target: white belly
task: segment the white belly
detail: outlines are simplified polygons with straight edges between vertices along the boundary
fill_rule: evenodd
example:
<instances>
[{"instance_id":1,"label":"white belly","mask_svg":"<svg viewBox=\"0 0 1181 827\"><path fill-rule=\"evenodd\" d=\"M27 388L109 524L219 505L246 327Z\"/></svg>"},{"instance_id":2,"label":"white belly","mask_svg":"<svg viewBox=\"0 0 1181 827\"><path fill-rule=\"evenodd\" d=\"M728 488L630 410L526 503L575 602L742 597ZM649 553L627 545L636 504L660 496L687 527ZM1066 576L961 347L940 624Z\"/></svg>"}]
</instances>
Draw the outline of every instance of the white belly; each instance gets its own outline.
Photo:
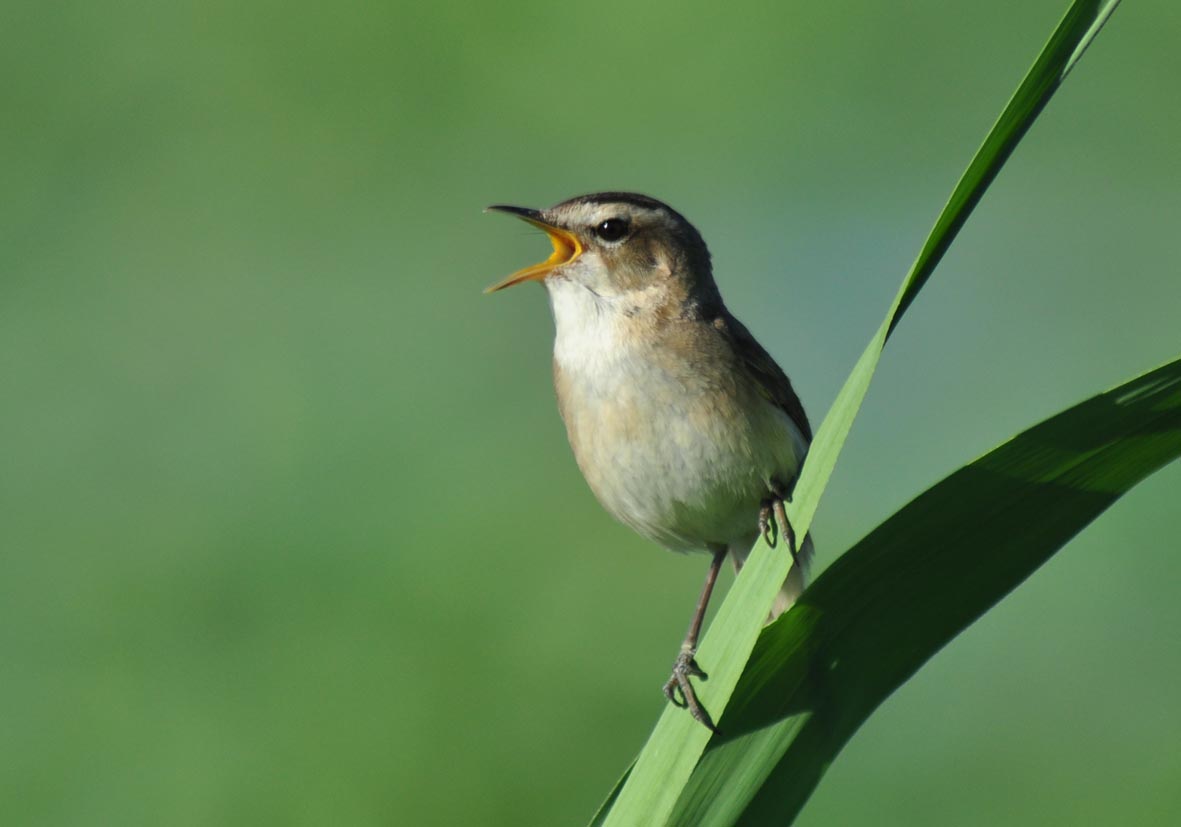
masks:
<instances>
[{"instance_id":1,"label":"white belly","mask_svg":"<svg viewBox=\"0 0 1181 827\"><path fill-rule=\"evenodd\" d=\"M562 291L550 289L558 328L555 343L555 377L563 415L578 464L601 503L613 516L659 544L678 550L702 549L711 544L729 544L754 535L761 501L770 494L773 479L785 485L792 483L807 446L787 414L769 402L747 377L722 377L693 363L692 355L669 359L668 342L650 342L623 313L563 313L563 300L585 304L584 296L563 297Z\"/></svg>"}]
</instances>

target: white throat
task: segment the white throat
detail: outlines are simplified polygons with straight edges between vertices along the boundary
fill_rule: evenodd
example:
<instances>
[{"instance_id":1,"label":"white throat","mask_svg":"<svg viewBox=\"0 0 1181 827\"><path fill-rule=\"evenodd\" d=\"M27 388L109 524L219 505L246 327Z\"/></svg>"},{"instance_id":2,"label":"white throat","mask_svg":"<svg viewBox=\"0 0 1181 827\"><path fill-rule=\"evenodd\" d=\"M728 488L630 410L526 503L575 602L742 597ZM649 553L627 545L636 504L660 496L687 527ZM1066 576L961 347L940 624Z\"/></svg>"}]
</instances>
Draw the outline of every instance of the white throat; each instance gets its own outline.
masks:
<instances>
[{"instance_id":1,"label":"white throat","mask_svg":"<svg viewBox=\"0 0 1181 827\"><path fill-rule=\"evenodd\" d=\"M554 358L562 369L575 374L592 375L609 369L625 356L627 339L625 334L628 318L616 305L618 299L599 295L585 287L566 279L555 279L546 283L555 322Z\"/></svg>"}]
</instances>

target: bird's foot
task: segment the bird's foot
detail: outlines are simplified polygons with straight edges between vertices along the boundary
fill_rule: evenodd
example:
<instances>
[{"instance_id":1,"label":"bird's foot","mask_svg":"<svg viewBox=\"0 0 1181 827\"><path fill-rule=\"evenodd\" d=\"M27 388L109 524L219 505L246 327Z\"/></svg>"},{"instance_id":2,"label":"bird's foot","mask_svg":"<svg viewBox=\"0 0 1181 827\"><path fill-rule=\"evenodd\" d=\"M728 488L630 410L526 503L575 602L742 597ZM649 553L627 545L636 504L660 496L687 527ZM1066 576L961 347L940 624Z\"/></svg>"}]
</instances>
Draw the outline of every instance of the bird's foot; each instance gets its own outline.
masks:
<instances>
[{"instance_id":1,"label":"bird's foot","mask_svg":"<svg viewBox=\"0 0 1181 827\"><path fill-rule=\"evenodd\" d=\"M708 713L698 699L690 679L692 677L699 677L704 680L708 677L695 661L695 650L683 648L676 659L671 676L663 687L664 694L674 705L688 710L692 717L714 732L718 731Z\"/></svg>"},{"instance_id":2,"label":"bird's foot","mask_svg":"<svg viewBox=\"0 0 1181 827\"><path fill-rule=\"evenodd\" d=\"M785 499L779 495L775 495L762 502L758 519L759 532L769 547L774 548L777 544L777 540L780 535L785 538L794 563L798 563L796 536L785 509ZM774 518L775 531L772 530L772 514Z\"/></svg>"}]
</instances>

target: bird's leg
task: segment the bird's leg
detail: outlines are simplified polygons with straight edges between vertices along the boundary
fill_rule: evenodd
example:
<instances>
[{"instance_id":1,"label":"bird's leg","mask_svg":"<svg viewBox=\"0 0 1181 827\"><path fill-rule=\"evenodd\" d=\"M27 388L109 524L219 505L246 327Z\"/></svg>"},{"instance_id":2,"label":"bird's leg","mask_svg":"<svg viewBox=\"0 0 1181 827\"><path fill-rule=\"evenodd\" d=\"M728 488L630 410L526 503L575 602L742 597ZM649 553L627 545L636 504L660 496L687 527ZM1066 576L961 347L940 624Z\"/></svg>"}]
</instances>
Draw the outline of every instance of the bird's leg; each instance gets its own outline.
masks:
<instances>
[{"instance_id":1,"label":"bird's leg","mask_svg":"<svg viewBox=\"0 0 1181 827\"><path fill-rule=\"evenodd\" d=\"M700 703L690 681L690 677L708 678L695 661L695 656L706 609L722 563L728 549L724 546L712 546L710 550L713 556L701 594L690 624L688 632L675 661L671 677L663 688L663 692L674 705L687 709L693 717L714 732L718 731L708 713Z\"/></svg>"}]
</instances>

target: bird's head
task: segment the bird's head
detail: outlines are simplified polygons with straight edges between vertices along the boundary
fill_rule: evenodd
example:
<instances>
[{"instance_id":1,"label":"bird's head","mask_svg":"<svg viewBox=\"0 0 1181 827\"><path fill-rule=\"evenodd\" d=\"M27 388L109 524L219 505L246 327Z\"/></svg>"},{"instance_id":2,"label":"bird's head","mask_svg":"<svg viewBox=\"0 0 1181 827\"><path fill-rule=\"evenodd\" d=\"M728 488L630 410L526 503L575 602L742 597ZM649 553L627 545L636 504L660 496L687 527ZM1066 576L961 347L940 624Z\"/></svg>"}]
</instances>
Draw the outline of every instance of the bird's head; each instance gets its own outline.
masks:
<instances>
[{"instance_id":1,"label":"bird's head","mask_svg":"<svg viewBox=\"0 0 1181 827\"><path fill-rule=\"evenodd\" d=\"M709 251L699 232L680 214L660 201L638 194L612 192L578 196L544 210L501 205L491 206L489 210L512 214L547 232L554 249L549 259L519 271L487 289L488 293L528 281L542 281L551 292L559 283L582 288L609 302L616 300L637 311L653 307L701 310L720 302L712 276Z\"/></svg>"}]
</instances>

